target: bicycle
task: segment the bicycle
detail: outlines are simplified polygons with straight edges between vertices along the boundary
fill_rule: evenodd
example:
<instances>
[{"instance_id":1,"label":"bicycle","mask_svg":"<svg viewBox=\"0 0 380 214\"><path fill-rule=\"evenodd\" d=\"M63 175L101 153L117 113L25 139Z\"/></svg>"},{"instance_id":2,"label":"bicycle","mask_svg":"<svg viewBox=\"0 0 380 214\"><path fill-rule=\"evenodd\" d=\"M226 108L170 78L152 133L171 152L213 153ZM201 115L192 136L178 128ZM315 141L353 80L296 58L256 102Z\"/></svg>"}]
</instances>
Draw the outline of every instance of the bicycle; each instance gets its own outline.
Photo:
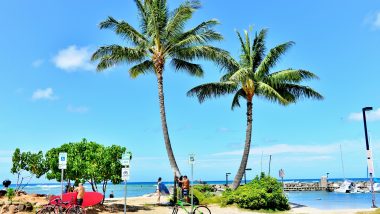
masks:
<instances>
[{"instance_id":1,"label":"bicycle","mask_svg":"<svg viewBox=\"0 0 380 214\"><path fill-rule=\"evenodd\" d=\"M177 214L180 207L183 210L188 214L211 214L211 212L207 206L203 205L193 205L192 209L188 211L185 207L185 205L190 205L190 204L182 202L183 201L176 201L178 202L174 205L172 214ZM191 211L192 210L194 211Z\"/></svg>"},{"instance_id":2,"label":"bicycle","mask_svg":"<svg viewBox=\"0 0 380 214\"><path fill-rule=\"evenodd\" d=\"M76 199L75 201L73 197L71 200L72 201L67 201L63 202L60 198L56 198L56 199L49 201L49 203L48 204L43 206L43 208L36 213L39 214L65 214L63 213L70 214L85 214L86 212L84 208L82 208L82 206L76 204Z\"/></svg>"},{"instance_id":3,"label":"bicycle","mask_svg":"<svg viewBox=\"0 0 380 214\"><path fill-rule=\"evenodd\" d=\"M56 199L49 201L49 203L45 205L43 205L43 206L40 210L35 213L37 214L54 214L59 213L59 205L57 205L61 203L61 199L60 198L56 198Z\"/></svg>"}]
</instances>

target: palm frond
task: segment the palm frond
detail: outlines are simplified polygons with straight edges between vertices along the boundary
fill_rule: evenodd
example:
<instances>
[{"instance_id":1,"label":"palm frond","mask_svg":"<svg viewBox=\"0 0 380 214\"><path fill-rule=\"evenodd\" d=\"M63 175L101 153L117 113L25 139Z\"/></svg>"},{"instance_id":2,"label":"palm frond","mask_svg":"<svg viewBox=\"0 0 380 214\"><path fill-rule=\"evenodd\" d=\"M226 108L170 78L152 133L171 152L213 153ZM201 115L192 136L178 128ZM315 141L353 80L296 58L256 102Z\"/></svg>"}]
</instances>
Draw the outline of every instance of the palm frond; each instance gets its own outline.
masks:
<instances>
[{"instance_id":1,"label":"palm frond","mask_svg":"<svg viewBox=\"0 0 380 214\"><path fill-rule=\"evenodd\" d=\"M243 67L241 67L241 68L233 73L229 78L230 81L233 81L238 83L240 82L244 83L249 78L250 74L250 69Z\"/></svg>"},{"instance_id":2,"label":"palm frond","mask_svg":"<svg viewBox=\"0 0 380 214\"><path fill-rule=\"evenodd\" d=\"M199 8L199 1L187 1L183 3L180 6L174 10L170 16L169 20L166 27L166 33L170 39L171 35L172 36L177 34L182 31L185 24L192 16L193 12L194 13L195 9Z\"/></svg>"},{"instance_id":3,"label":"palm frond","mask_svg":"<svg viewBox=\"0 0 380 214\"><path fill-rule=\"evenodd\" d=\"M100 60L100 62L97 67L97 70L100 71L118 64L124 62L126 63L135 62L141 61L145 56L145 51L144 49L136 48L130 48L124 47L117 45L111 45L109 46L104 46L99 48L92 56L91 60L93 61Z\"/></svg>"},{"instance_id":4,"label":"palm frond","mask_svg":"<svg viewBox=\"0 0 380 214\"><path fill-rule=\"evenodd\" d=\"M134 0L137 8L138 9L138 13L140 20L140 28L142 33L145 34L147 29L147 24L148 20L147 19L147 15L146 11L145 6L141 1L142 0Z\"/></svg>"},{"instance_id":5,"label":"palm frond","mask_svg":"<svg viewBox=\"0 0 380 214\"><path fill-rule=\"evenodd\" d=\"M173 58L171 61L172 65L174 66L177 71L184 71L193 76L199 77L203 77L203 72L204 74L202 67L198 64L191 63L180 59Z\"/></svg>"},{"instance_id":6,"label":"palm frond","mask_svg":"<svg viewBox=\"0 0 380 214\"><path fill-rule=\"evenodd\" d=\"M120 21L120 22L116 20L112 17L108 17L106 20L100 23L100 29L111 29L117 34L122 36L123 38L131 40L133 43L137 45L143 42L147 41L142 34L141 34L134 28L128 23L124 21Z\"/></svg>"},{"instance_id":7,"label":"palm frond","mask_svg":"<svg viewBox=\"0 0 380 214\"><path fill-rule=\"evenodd\" d=\"M282 105L288 105L289 103L276 89L267 84L263 82L258 82L255 89L255 94L259 96L263 97L271 101L276 102L277 102Z\"/></svg>"},{"instance_id":8,"label":"palm frond","mask_svg":"<svg viewBox=\"0 0 380 214\"><path fill-rule=\"evenodd\" d=\"M290 41L277 46L271 49L269 52L261 62L256 71L258 78L262 78L266 75L268 75L271 68L277 63L280 58L290 47L294 45L294 42Z\"/></svg>"},{"instance_id":9,"label":"palm frond","mask_svg":"<svg viewBox=\"0 0 380 214\"><path fill-rule=\"evenodd\" d=\"M214 97L218 97L226 94L233 93L237 90L238 85L236 83L232 82L218 82L214 83L209 83L197 86L187 92L187 96L197 96L199 102L201 103L205 101L205 99Z\"/></svg>"},{"instance_id":10,"label":"palm frond","mask_svg":"<svg viewBox=\"0 0 380 214\"><path fill-rule=\"evenodd\" d=\"M255 36L252 47L252 51L251 64L253 71L257 71L256 70L260 63L263 59L265 55L266 48L265 45L265 41L268 29L262 29L259 34Z\"/></svg>"},{"instance_id":11,"label":"palm frond","mask_svg":"<svg viewBox=\"0 0 380 214\"><path fill-rule=\"evenodd\" d=\"M285 70L284 70L272 73L268 76L268 79L270 79L270 81L276 84L285 83L298 83L304 80L313 79L319 79L318 76L313 73L309 71L298 69L287 69Z\"/></svg>"},{"instance_id":12,"label":"palm frond","mask_svg":"<svg viewBox=\"0 0 380 214\"><path fill-rule=\"evenodd\" d=\"M235 94L232 102L231 108L232 110L236 107L240 107L240 104L239 99L242 98L246 99L246 95L244 90L243 89L239 89Z\"/></svg>"},{"instance_id":13,"label":"palm frond","mask_svg":"<svg viewBox=\"0 0 380 214\"><path fill-rule=\"evenodd\" d=\"M297 101L299 99L305 98L309 98L319 100L323 100L324 98L322 95L310 87L296 84L287 83L285 84L278 85L276 90L281 94L286 92L294 96L294 98L293 102Z\"/></svg>"},{"instance_id":14,"label":"palm frond","mask_svg":"<svg viewBox=\"0 0 380 214\"><path fill-rule=\"evenodd\" d=\"M172 49L176 49L185 47L190 44L197 45L193 43L196 42L203 44L207 41L220 40L222 39L222 36L211 28L220 23L215 19L210 19L212 20L205 21L193 28L185 32L179 33L175 36L172 37L170 41L168 41L168 45L167 50L169 53Z\"/></svg>"},{"instance_id":15,"label":"palm frond","mask_svg":"<svg viewBox=\"0 0 380 214\"><path fill-rule=\"evenodd\" d=\"M150 60L145 60L145 61L136 65L129 69L129 73L132 78L134 78L138 77L138 76L143 74L150 73L154 72L154 65L152 61Z\"/></svg>"},{"instance_id":16,"label":"palm frond","mask_svg":"<svg viewBox=\"0 0 380 214\"><path fill-rule=\"evenodd\" d=\"M231 70L235 70L238 66L236 63L236 61L232 59L228 52L222 49L211 46L205 45L201 45L197 46L193 46L185 48L178 49L175 51L171 52L172 57L188 61L191 61L197 59L201 59L210 60L218 64L222 69Z\"/></svg>"},{"instance_id":17,"label":"palm frond","mask_svg":"<svg viewBox=\"0 0 380 214\"><path fill-rule=\"evenodd\" d=\"M238 31L236 31L238 38L240 42L241 49L240 60L240 64L247 65L249 64L251 56L250 55L250 49L249 45L247 48L247 45L243 39L241 35Z\"/></svg>"}]
</instances>

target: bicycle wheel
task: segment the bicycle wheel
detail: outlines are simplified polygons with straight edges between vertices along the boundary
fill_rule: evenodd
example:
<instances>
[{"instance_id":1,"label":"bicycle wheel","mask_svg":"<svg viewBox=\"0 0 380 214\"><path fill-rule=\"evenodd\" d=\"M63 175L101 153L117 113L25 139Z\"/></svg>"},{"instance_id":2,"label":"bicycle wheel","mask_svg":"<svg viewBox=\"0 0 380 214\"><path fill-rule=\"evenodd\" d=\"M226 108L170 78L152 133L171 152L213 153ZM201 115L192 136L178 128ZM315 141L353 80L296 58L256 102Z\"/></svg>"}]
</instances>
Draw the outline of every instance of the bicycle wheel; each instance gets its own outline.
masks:
<instances>
[{"instance_id":1,"label":"bicycle wheel","mask_svg":"<svg viewBox=\"0 0 380 214\"><path fill-rule=\"evenodd\" d=\"M193 214L211 214L211 212L208 207L204 206L197 206L193 212Z\"/></svg>"},{"instance_id":2,"label":"bicycle wheel","mask_svg":"<svg viewBox=\"0 0 380 214\"><path fill-rule=\"evenodd\" d=\"M46 206L44 207L40 210L36 213L38 214L53 214L57 213L55 211L55 206Z\"/></svg>"},{"instance_id":3,"label":"bicycle wheel","mask_svg":"<svg viewBox=\"0 0 380 214\"><path fill-rule=\"evenodd\" d=\"M70 214L85 214L85 211L82 207L78 206L74 206L68 209L70 210L67 210L67 213Z\"/></svg>"},{"instance_id":4,"label":"bicycle wheel","mask_svg":"<svg viewBox=\"0 0 380 214\"><path fill-rule=\"evenodd\" d=\"M178 212L178 206L174 206L173 209L173 210L172 214L177 214Z\"/></svg>"}]
</instances>

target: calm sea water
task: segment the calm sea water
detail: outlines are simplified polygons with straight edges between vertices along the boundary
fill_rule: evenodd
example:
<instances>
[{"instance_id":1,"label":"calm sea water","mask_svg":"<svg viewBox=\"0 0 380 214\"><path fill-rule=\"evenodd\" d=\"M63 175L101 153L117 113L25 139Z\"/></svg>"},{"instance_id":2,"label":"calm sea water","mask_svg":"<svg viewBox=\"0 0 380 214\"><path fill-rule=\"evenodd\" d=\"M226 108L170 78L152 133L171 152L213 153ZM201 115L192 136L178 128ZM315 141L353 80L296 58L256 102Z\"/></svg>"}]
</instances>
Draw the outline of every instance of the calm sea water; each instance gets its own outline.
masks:
<instances>
[{"instance_id":1,"label":"calm sea water","mask_svg":"<svg viewBox=\"0 0 380 214\"><path fill-rule=\"evenodd\" d=\"M361 208L369 208L371 205L371 193L362 193L350 194L319 191L311 192L288 192L286 193L290 201L291 202L311 207L328 210L329 209ZM147 194L154 193L156 189L156 182L129 182L127 185L127 196L132 197L141 196ZM28 193L51 194L56 195L60 194L61 188L60 183L49 183L45 184L30 184L23 189ZM112 185L114 184L109 184L107 188L106 196L107 198L112 190L114 193L115 197L124 197L124 184ZM288 179L284 182L318 182L318 179ZM225 184L225 181L208 181L207 184ZM369 179L363 178L353 178L352 181L366 181ZM92 191L90 185L85 185L86 191ZM329 181L342 181L342 179L329 179ZM171 186L174 183L166 182L166 186ZM380 194L376 194L376 198L380 199ZM101 190L101 184L97 187ZM14 187L13 183L10 187Z\"/></svg>"}]
</instances>

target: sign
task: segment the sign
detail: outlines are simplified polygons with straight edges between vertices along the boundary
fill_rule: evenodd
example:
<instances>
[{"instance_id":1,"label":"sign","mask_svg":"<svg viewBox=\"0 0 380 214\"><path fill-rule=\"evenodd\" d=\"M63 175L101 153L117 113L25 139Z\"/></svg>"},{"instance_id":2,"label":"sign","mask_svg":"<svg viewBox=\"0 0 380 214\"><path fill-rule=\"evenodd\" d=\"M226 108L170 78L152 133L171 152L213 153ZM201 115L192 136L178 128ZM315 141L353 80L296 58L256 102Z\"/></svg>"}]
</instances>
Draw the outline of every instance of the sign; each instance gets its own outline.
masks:
<instances>
[{"instance_id":1,"label":"sign","mask_svg":"<svg viewBox=\"0 0 380 214\"><path fill-rule=\"evenodd\" d=\"M368 173L374 174L374 167L372 157L372 152L371 150L367 150L367 159Z\"/></svg>"},{"instance_id":2,"label":"sign","mask_svg":"<svg viewBox=\"0 0 380 214\"><path fill-rule=\"evenodd\" d=\"M194 164L195 160L195 155L194 154L190 154L189 157L189 164Z\"/></svg>"},{"instance_id":3,"label":"sign","mask_svg":"<svg viewBox=\"0 0 380 214\"><path fill-rule=\"evenodd\" d=\"M57 168L62 169L66 169L67 167L67 153L63 152L61 153L59 153L59 167Z\"/></svg>"},{"instance_id":4,"label":"sign","mask_svg":"<svg viewBox=\"0 0 380 214\"><path fill-rule=\"evenodd\" d=\"M279 172L279 176L280 178L284 178L285 177L285 173L283 169L280 169Z\"/></svg>"},{"instance_id":5,"label":"sign","mask_svg":"<svg viewBox=\"0 0 380 214\"><path fill-rule=\"evenodd\" d=\"M122 180L126 181L129 180L130 173L130 169L128 168L122 168L122 176L121 174Z\"/></svg>"},{"instance_id":6,"label":"sign","mask_svg":"<svg viewBox=\"0 0 380 214\"><path fill-rule=\"evenodd\" d=\"M121 165L126 166L128 166L128 168L130 164L130 160L126 159L121 159L120 161Z\"/></svg>"}]
</instances>

